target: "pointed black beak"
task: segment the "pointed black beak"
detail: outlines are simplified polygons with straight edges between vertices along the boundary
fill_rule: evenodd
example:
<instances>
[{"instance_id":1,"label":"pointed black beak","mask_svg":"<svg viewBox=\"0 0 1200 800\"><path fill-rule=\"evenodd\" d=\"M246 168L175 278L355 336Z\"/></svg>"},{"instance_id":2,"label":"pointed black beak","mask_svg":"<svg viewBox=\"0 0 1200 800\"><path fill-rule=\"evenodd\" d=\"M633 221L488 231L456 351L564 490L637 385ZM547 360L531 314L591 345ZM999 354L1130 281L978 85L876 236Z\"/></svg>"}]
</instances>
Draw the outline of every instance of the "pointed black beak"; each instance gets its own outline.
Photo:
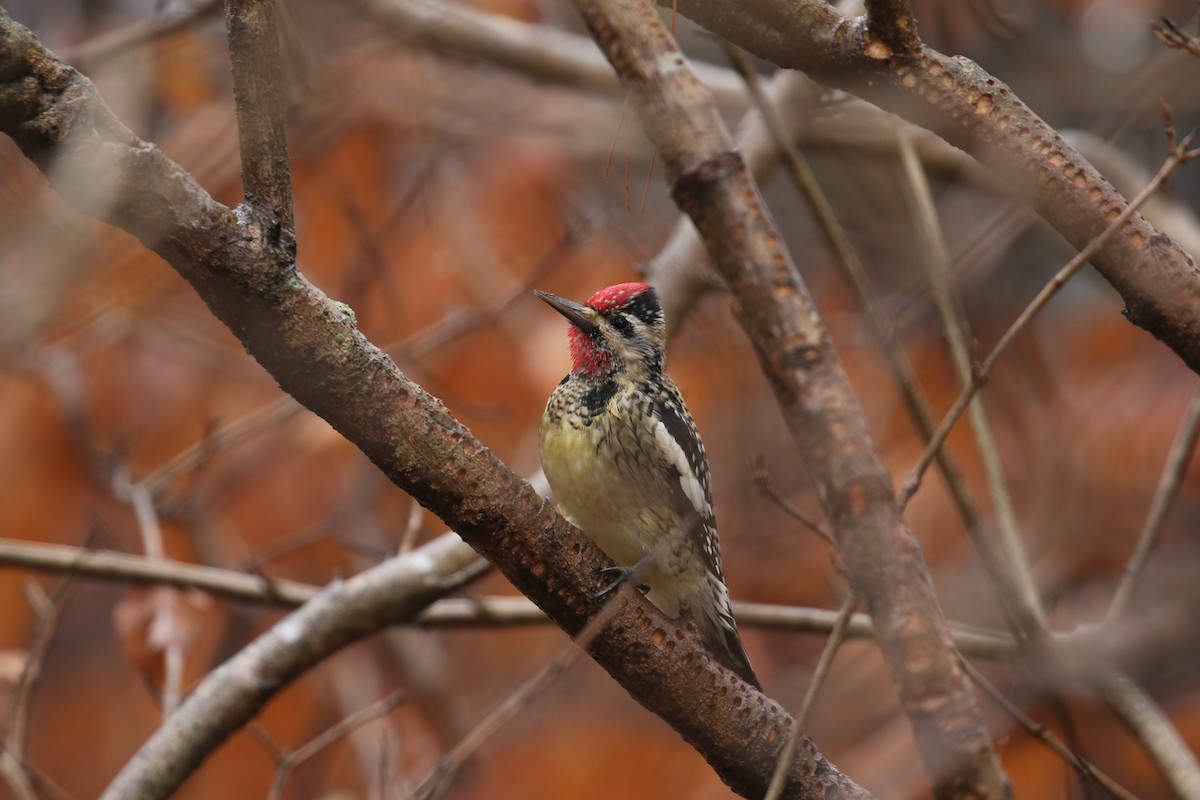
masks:
<instances>
[{"instance_id":1,"label":"pointed black beak","mask_svg":"<svg viewBox=\"0 0 1200 800\"><path fill-rule=\"evenodd\" d=\"M595 312L586 306L549 293L538 290L533 290L536 295L561 314L573 325L589 336L598 328L594 318Z\"/></svg>"}]
</instances>

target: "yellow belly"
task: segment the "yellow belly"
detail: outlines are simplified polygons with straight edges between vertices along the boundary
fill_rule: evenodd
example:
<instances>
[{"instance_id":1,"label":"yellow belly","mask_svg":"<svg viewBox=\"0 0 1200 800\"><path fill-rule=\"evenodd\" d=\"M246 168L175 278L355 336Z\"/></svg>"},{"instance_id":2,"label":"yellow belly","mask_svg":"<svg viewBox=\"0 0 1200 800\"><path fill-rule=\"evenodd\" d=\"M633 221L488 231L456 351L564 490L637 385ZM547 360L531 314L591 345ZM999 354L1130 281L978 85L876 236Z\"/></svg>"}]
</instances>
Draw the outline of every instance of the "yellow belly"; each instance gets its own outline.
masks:
<instances>
[{"instance_id":1,"label":"yellow belly","mask_svg":"<svg viewBox=\"0 0 1200 800\"><path fill-rule=\"evenodd\" d=\"M597 425L574 427L565 418L544 429L541 443L543 464L549 484L564 515L591 538L617 565L625 567L637 564L648 552L639 529L644 525L645 487L638 488L620 469L611 449L613 445Z\"/></svg>"}]
</instances>

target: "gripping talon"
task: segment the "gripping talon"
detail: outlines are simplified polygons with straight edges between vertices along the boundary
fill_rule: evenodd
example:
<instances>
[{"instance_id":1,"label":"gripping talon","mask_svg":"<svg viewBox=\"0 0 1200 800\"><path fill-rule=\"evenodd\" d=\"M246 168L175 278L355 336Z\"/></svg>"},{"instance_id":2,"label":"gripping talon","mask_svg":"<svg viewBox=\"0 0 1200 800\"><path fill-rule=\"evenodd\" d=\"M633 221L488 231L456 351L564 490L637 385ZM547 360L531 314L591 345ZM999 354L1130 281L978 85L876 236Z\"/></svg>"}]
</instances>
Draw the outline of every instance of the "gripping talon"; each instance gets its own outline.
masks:
<instances>
[{"instance_id":1,"label":"gripping talon","mask_svg":"<svg viewBox=\"0 0 1200 800\"><path fill-rule=\"evenodd\" d=\"M636 571L637 566L624 568L616 567L607 567L597 570L597 574L609 576L616 575L615 579L595 596L595 600L601 600L620 587L620 585L628 580ZM649 586L644 583L640 583L636 586L642 594L646 594L649 590Z\"/></svg>"}]
</instances>

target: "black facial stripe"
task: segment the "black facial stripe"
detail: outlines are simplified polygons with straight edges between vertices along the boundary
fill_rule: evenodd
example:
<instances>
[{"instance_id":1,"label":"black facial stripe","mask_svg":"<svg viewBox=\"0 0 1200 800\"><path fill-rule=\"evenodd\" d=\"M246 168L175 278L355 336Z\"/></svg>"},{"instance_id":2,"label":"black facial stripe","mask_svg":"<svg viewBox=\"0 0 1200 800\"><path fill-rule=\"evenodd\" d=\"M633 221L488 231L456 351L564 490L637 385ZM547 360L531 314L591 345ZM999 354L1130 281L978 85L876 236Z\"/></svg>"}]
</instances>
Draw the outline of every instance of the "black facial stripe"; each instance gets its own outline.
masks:
<instances>
[{"instance_id":1,"label":"black facial stripe","mask_svg":"<svg viewBox=\"0 0 1200 800\"><path fill-rule=\"evenodd\" d=\"M619 310L640 320L648 325L656 325L662 323L662 313L655 288L651 287L632 299Z\"/></svg>"}]
</instances>

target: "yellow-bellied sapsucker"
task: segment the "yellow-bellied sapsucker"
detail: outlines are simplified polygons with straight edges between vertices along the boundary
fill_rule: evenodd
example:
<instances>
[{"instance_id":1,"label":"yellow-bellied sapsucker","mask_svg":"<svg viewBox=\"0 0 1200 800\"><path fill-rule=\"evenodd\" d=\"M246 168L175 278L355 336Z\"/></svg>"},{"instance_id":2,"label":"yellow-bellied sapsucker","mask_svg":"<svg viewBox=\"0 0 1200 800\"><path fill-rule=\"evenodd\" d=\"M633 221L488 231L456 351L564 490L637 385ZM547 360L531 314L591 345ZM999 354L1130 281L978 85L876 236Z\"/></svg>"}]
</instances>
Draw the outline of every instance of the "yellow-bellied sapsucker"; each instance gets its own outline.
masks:
<instances>
[{"instance_id":1,"label":"yellow-bellied sapsucker","mask_svg":"<svg viewBox=\"0 0 1200 800\"><path fill-rule=\"evenodd\" d=\"M545 475L565 516L595 542L616 564L629 570L647 590L647 598L668 615L677 618L686 606L708 649L724 664L749 683L759 685L739 639L721 569L721 558L711 498L709 464L697 430L676 386L664 370L665 322L655 289L641 283L626 283L604 288L583 305L540 291L535 293L570 321L569 341L573 367L548 400L541 423L540 446Z\"/></svg>"}]
</instances>

